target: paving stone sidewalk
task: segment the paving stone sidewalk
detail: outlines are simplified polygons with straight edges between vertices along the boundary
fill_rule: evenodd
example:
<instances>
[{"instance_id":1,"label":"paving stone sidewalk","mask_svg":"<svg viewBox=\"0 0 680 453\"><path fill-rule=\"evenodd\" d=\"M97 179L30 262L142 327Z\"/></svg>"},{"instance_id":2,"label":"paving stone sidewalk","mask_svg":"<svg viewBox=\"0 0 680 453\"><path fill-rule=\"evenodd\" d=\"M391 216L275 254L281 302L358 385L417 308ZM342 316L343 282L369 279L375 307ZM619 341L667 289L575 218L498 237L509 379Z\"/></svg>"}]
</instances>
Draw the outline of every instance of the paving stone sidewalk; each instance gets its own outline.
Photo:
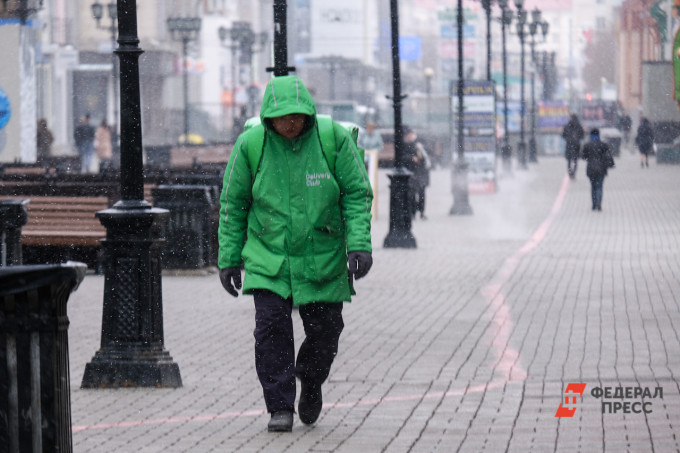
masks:
<instances>
[{"instance_id":1,"label":"paving stone sidewalk","mask_svg":"<svg viewBox=\"0 0 680 453\"><path fill-rule=\"evenodd\" d=\"M180 367L184 386L179 389L80 390L85 365L99 347L104 278L89 274L69 302L70 373L74 446L75 452L436 452L680 452L680 208L680 167L652 165L642 170L636 157L624 151L604 184L603 212L590 211L589 184L582 164L575 180L565 179L566 161L559 157L543 157L527 170L501 176L497 194L471 196L473 216L449 216L451 176L447 169L434 169L427 193L427 220L415 219L412 230L418 243L417 249L386 249L381 246L389 228L389 195L387 171L379 171L378 216L373 225L374 266L367 278L356 283L358 295L344 310L346 324L336 361L324 391L324 410L313 428L296 421L292 434L270 434L254 366L252 297L231 298L223 291L215 272L163 276L165 346ZM593 388L663 388L663 398L595 398ZM576 399L574 417L555 417L567 383L586 383L583 397ZM623 403L616 413L602 413L602 403ZM633 413L645 403L651 412ZM297 320L298 340L303 329Z\"/></svg>"}]
</instances>

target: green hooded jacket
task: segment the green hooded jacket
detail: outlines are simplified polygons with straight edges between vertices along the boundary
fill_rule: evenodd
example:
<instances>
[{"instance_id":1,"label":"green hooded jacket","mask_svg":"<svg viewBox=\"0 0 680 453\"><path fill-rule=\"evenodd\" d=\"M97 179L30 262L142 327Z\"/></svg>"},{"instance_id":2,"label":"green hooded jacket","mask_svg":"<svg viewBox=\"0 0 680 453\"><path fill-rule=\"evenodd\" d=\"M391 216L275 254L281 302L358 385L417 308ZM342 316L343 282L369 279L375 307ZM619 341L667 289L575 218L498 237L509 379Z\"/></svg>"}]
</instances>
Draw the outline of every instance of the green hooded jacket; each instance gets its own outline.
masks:
<instances>
[{"instance_id":1,"label":"green hooded jacket","mask_svg":"<svg viewBox=\"0 0 680 453\"><path fill-rule=\"evenodd\" d=\"M337 154L333 176L322 149L317 125L314 101L300 79L295 76L274 77L266 86L260 114L265 136L259 169L252 171L247 157L249 134L256 133L252 130L239 135L224 173L219 224L219 268L240 266L242 259L245 267L243 294L251 294L256 289L267 289L285 298L292 296L295 305L317 302L335 302L350 301L351 291L348 279L347 251L371 251L370 221L373 195L363 161L351 137L342 127L335 127ZM302 113L309 116L302 133L294 139L288 139L275 132L268 119L293 113Z\"/></svg>"}]
</instances>

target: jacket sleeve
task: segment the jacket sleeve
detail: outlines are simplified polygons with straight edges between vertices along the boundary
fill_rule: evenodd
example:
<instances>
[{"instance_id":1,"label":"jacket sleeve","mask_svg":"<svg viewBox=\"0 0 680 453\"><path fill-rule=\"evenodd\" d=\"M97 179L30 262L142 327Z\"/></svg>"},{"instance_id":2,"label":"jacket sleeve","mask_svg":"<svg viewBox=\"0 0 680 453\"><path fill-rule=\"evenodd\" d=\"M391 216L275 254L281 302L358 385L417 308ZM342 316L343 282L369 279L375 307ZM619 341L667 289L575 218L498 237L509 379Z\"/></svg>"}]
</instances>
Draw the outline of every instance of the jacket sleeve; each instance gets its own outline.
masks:
<instances>
[{"instance_id":1,"label":"jacket sleeve","mask_svg":"<svg viewBox=\"0 0 680 453\"><path fill-rule=\"evenodd\" d=\"M373 196L372 190L363 160L348 132L342 127L334 124L334 130L336 138L337 153L335 168L335 177L340 189L340 202L342 215L346 230L347 250L372 252L370 231L371 225L371 212Z\"/></svg>"},{"instance_id":2,"label":"jacket sleeve","mask_svg":"<svg viewBox=\"0 0 680 453\"><path fill-rule=\"evenodd\" d=\"M221 205L219 214L218 239L219 243L218 266L221 269L228 267L241 266L241 253L245 240L247 225L247 216L252 200L252 176L247 157L247 145L242 135L237 141L232 151L224 174L222 191L220 198Z\"/></svg>"}]
</instances>

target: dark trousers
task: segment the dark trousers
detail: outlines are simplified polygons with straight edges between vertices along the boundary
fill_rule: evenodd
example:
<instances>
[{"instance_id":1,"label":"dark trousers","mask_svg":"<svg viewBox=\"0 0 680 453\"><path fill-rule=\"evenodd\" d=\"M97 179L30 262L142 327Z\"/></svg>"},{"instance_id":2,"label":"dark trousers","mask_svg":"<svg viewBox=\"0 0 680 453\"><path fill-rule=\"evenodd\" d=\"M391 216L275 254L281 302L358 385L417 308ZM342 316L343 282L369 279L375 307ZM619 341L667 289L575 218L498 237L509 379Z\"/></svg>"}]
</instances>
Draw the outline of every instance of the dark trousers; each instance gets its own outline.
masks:
<instances>
[{"instance_id":1,"label":"dark trousers","mask_svg":"<svg viewBox=\"0 0 680 453\"><path fill-rule=\"evenodd\" d=\"M580 144L577 142L567 142L565 155L567 162L567 170L570 177L574 178L576 174L579 155L580 153Z\"/></svg>"},{"instance_id":2,"label":"dark trousers","mask_svg":"<svg viewBox=\"0 0 680 453\"><path fill-rule=\"evenodd\" d=\"M296 394L296 376L303 381L312 385L321 385L327 378L333 361L337 353L339 338L344 326L342 315L343 303L326 303L320 302L301 305L299 309L305 332L305 339L299 349L296 362L292 316L292 298L285 299L269 291L259 290L254 293L254 301L256 310L255 345L255 361L257 374L263 389L267 411L271 413L282 410L293 411Z\"/></svg>"},{"instance_id":3,"label":"dark trousers","mask_svg":"<svg viewBox=\"0 0 680 453\"><path fill-rule=\"evenodd\" d=\"M416 212L420 212L421 216L424 216L425 202L425 194L426 186L418 186L415 193L416 197L414 216Z\"/></svg>"},{"instance_id":4,"label":"dark trousers","mask_svg":"<svg viewBox=\"0 0 680 453\"><path fill-rule=\"evenodd\" d=\"M592 208L595 209L601 208L602 199L603 193L603 183L605 176L603 175L598 175L596 176L590 176L591 188Z\"/></svg>"},{"instance_id":5,"label":"dark trousers","mask_svg":"<svg viewBox=\"0 0 680 453\"><path fill-rule=\"evenodd\" d=\"M577 171L578 157L569 157L567 160L567 167L568 173L571 178L575 177Z\"/></svg>"}]
</instances>

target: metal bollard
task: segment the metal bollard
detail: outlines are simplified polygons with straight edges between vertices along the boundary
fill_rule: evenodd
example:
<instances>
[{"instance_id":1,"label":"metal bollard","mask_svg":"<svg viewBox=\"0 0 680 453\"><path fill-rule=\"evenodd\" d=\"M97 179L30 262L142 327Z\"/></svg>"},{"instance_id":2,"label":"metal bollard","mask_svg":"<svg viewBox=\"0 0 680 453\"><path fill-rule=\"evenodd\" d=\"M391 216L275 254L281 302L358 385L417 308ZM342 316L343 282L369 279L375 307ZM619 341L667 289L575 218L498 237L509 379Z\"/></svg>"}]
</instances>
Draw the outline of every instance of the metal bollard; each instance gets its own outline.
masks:
<instances>
[{"instance_id":1,"label":"metal bollard","mask_svg":"<svg viewBox=\"0 0 680 453\"><path fill-rule=\"evenodd\" d=\"M68 339L67 331L69 322L66 307L69 294L76 289L84 277L87 267L84 263L71 262L60 265L45 265L13 266L0 269L0 448L13 453L72 452Z\"/></svg>"},{"instance_id":2,"label":"metal bollard","mask_svg":"<svg viewBox=\"0 0 680 453\"><path fill-rule=\"evenodd\" d=\"M27 208L28 200L0 200L0 267L2 267L22 264L21 235L21 228L27 223L28 217Z\"/></svg>"}]
</instances>

